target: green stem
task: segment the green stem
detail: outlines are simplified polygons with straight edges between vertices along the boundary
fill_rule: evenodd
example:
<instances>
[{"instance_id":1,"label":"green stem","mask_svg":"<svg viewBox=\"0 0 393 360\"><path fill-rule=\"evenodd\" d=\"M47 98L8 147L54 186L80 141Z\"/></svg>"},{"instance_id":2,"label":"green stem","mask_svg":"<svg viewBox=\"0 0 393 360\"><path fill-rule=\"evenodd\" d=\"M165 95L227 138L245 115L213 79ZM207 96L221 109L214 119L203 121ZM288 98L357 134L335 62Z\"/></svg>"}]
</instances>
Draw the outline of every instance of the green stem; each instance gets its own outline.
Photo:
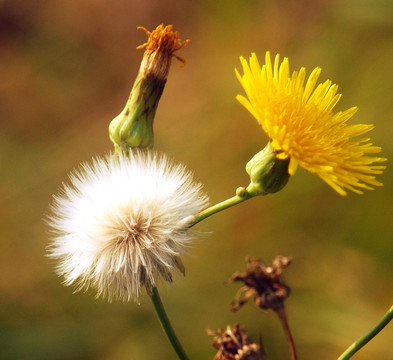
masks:
<instances>
[{"instance_id":1,"label":"green stem","mask_svg":"<svg viewBox=\"0 0 393 360\"><path fill-rule=\"evenodd\" d=\"M202 211L195 216L195 220L188 226L191 227L210 216L221 211L231 207L247 200L255 196L260 195L250 184L247 189L243 188L238 188L237 195L230 198L212 206Z\"/></svg>"},{"instance_id":2,"label":"green stem","mask_svg":"<svg viewBox=\"0 0 393 360\"><path fill-rule=\"evenodd\" d=\"M166 334L171 344L178 356L180 360L188 360L188 356L187 356L178 339L171 325L158 292L158 290L155 286L152 291L151 299L164 331Z\"/></svg>"},{"instance_id":3,"label":"green stem","mask_svg":"<svg viewBox=\"0 0 393 360\"><path fill-rule=\"evenodd\" d=\"M346 360L350 358L359 350L373 338L393 319L393 305L376 325L367 333L351 345L337 360Z\"/></svg>"}]
</instances>

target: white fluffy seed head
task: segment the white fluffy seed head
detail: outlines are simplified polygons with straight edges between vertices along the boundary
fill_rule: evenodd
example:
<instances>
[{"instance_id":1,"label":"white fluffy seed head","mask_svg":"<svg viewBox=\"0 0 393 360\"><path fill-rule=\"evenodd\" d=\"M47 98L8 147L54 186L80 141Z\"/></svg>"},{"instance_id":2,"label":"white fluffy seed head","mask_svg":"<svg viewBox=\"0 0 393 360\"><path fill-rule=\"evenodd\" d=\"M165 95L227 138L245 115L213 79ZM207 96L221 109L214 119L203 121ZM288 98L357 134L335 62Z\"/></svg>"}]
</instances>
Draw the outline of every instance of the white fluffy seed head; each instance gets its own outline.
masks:
<instances>
[{"instance_id":1,"label":"white fluffy seed head","mask_svg":"<svg viewBox=\"0 0 393 360\"><path fill-rule=\"evenodd\" d=\"M92 164L83 164L80 170L70 174L71 185L63 185L60 195L56 196L51 207L52 213L47 220L53 236L49 248L49 256L57 261L57 272L64 277L66 285L75 285L77 291L93 288L97 291L97 297L103 297L109 300L120 299L124 301L139 300L141 286L145 286L149 293L155 285L158 274L167 281L172 281L171 271L175 267L184 273L184 269L180 256L192 239L187 226L198 212L207 206L208 198L202 191L202 185L194 181L192 175L183 165L175 164L166 156L153 152L132 151L129 155L114 156L110 155L105 158L96 158Z\"/></svg>"}]
</instances>

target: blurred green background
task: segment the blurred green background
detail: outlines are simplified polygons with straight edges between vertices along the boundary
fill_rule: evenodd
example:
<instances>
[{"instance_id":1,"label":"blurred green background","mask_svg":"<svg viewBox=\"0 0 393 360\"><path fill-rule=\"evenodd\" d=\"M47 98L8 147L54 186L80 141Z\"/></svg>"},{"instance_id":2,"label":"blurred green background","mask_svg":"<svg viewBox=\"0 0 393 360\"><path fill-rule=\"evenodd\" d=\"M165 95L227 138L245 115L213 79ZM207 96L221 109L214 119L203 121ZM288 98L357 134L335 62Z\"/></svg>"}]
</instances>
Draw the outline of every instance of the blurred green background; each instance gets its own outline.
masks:
<instances>
[{"instance_id":1,"label":"blurred green background","mask_svg":"<svg viewBox=\"0 0 393 360\"><path fill-rule=\"evenodd\" d=\"M234 68L239 66L239 56L256 52L262 61L266 50L289 57L291 70L306 66L308 73L316 66L322 67L321 81L330 79L339 84L342 97L336 111L356 105L360 108L351 123L373 123L372 141L383 148L382 156L393 158L392 126L393 110L393 4L392 0L246 1L235 0L199 1L76 0L58 1L30 0L2 0L0 4L0 227L0 359L42 360L91 359L105 360L148 359L175 359L174 354L162 332L148 297L144 294L140 304L107 303L88 294L73 294L73 289L62 286L45 254L48 235L42 220L52 196L73 168L97 154L104 154L112 149L107 132L109 121L122 110L137 72L143 52L134 49L146 40L145 32L135 30L139 24L153 30L159 23L172 24L182 37L192 40L179 54L187 60L185 68L175 59L155 120L156 149L166 152L193 170L214 203L233 195L236 187L248 185L245 163L265 145L267 139L256 122L234 98L242 90L234 75ZM228 306L240 284L224 285L233 272L245 270L245 255L259 256L269 263L277 255L293 255L294 262L284 274L292 289L287 308L300 359L335 359L353 341L374 325L392 303L393 245L393 192L392 169L389 161L386 172L378 178L385 186L367 194L341 197L315 176L300 169L281 193L252 200L208 219L196 227L204 234L184 260L187 276L176 275L174 286L160 283L161 294L174 324L191 359L212 359L215 352L205 331L240 322L255 340L261 335L269 359L288 359L289 355L283 332L274 314L258 310L251 304L232 315ZM393 329L392 324L356 356L358 360L393 359Z\"/></svg>"}]
</instances>

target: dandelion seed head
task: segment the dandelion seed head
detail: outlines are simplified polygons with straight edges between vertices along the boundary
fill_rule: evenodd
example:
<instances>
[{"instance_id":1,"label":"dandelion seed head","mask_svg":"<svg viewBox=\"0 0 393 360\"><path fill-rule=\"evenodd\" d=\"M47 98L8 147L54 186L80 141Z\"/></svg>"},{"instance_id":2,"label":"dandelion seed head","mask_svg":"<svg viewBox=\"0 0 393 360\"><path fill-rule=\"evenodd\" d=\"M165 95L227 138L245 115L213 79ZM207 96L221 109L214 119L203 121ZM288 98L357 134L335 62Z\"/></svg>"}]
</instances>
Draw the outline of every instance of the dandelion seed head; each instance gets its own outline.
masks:
<instances>
[{"instance_id":1,"label":"dandelion seed head","mask_svg":"<svg viewBox=\"0 0 393 360\"><path fill-rule=\"evenodd\" d=\"M57 272L64 277L65 285L75 285L77 291L92 288L96 290L97 296L106 298L110 301L117 298L126 301L139 300L141 286L145 286L148 293L155 285L158 274L166 281L172 281L172 268L184 270L180 257L192 240L192 235L187 226L198 212L208 204L207 196L203 193L201 184L195 181L192 175L183 165L175 164L164 155L153 152L132 151L129 155L121 155L117 157L110 155L105 158L97 158L90 164L85 164L70 176L70 184L64 184L61 193L55 197L48 220L53 236L49 249L49 256L57 261Z\"/></svg>"}]
</instances>

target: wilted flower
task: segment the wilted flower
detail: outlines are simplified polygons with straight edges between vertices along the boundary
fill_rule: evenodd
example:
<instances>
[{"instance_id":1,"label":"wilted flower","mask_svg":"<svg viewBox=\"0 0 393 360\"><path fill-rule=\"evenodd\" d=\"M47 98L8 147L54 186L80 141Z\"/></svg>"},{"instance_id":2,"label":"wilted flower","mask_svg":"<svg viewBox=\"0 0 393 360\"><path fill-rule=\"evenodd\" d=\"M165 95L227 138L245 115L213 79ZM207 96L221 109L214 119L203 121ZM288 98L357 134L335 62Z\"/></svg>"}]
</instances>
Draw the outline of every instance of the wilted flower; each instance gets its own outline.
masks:
<instances>
[{"instance_id":1,"label":"wilted flower","mask_svg":"<svg viewBox=\"0 0 393 360\"><path fill-rule=\"evenodd\" d=\"M266 356L262 346L261 339L259 344L253 342L251 338L248 336L245 328L236 324L232 326L227 326L226 330L220 329L217 331L207 330L208 335L213 336L212 345L219 350L213 360L265 360Z\"/></svg>"},{"instance_id":2,"label":"wilted flower","mask_svg":"<svg viewBox=\"0 0 393 360\"><path fill-rule=\"evenodd\" d=\"M141 286L145 286L149 294L156 283L157 274L167 281L172 281L171 269L176 268L184 273L184 269L180 256L192 239L188 225L193 219L195 214L207 205L207 196L203 194L201 184L194 181L192 175L183 165L175 164L164 155L153 152L131 151L128 155L110 156L95 159L92 164L84 164L81 169L70 176L71 185L64 185L61 194L55 198L52 208L53 214L48 219L53 235L48 255L58 262L57 271L65 280L65 285L76 285L76 291L94 288L97 292L97 297L104 297L110 300L117 298L127 301L133 299L138 301Z\"/></svg>"},{"instance_id":3,"label":"wilted flower","mask_svg":"<svg viewBox=\"0 0 393 360\"><path fill-rule=\"evenodd\" d=\"M253 257L246 257L247 268L244 273L234 273L229 282L243 282L244 286L239 290L231 304L231 310L236 311L242 307L248 300L254 297L256 305L261 308L277 310L283 307L285 299L290 295L290 288L285 282L281 274L283 270L289 266L292 260L291 258L279 256L273 260L272 266L266 266L261 259Z\"/></svg>"},{"instance_id":4,"label":"wilted flower","mask_svg":"<svg viewBox=\"0 0 393 360\"><path fill-rule=\"evenodd\" d=\"M373 145L369 142L369 138L353 138L372 130L373 125L366 125L362 124L350 125L346 123L357 111L356 107L334 114L332 110L339 100L341 95L337 93L338 87L329 80L316 86L321 69L315 68L305 83L305 68L295 71L290 75L288 58L280 62L277 54L273 65L268 51L265 64L261 69L256 55L252 54L248 63L242 56L241 61L244 73L242 76L236 71L237 76L246 93L247 98L238 94L237 99L245 106L258 121L269 138L272 147L276 150L278 159L289 159L288 174L293 175L298 165L311 172L316 174L341 195L346 195L345 188L359 194L363 192L359 189L372 190L372 186L378 186L383 185L375 179L375 174L381 174L385 166L377 166L371 164L385 161L385 158L368 156L380 152L381 148Z\"/></svg>"},{"instance_id":5,"label":"wilted flower","mask_svg":"<svg viewBox=\"0 0 393 360\"><path fill-rule=\"evenodd\" d=\"M151 148L154 142L153 125L155 113L166 83L173 56L183 62L185 61L174 53L181 49L189 40L181 41L177 32L172 31L172 25L165 26L161 24L154 30L150 32L143 27L138 27L146 32L148 38L147 42L137 48L138 49L146 48L143 57L138 74L125 107L122 112L111 121L109 128L110 139L114 143L116 151L132 148Z\"/></svg>"},{"instance_id":6,"label":"wilted flower","mask_svg":"<svg viewBox=\"0 0 393 360\"><path fill-rule=\"evenodd\" d=\"M271 266L266 266L261 259L253 257L246 257L247 267L245 273L234 273L230 280L232 282L236 281L243 282L244 286L239 290L231 304L231 311L237 311L253 297L257 306L263 309L272 309L277 315L283 327L287 340L289 346L292 359L297 359L295 345L290 328L288 323L285 306L285 301L290 294L290 288L285 282L281 274L292 262L291 257L277 256L273 261Z\"/></svg>"},{"instance_id":7,"label":"wilted flower","mask_svg":"<svg viewBox=\"0 0 393 360\"><path fill-rule=\"evenodd\" d=\"M143 29L148 37L147 42L137 47L137 49L141 49L145 48L145 51L141 65L140 71L154 76L162 80L166 81L171 63L172 57L174 57L184 63L186 62L174 53L179 50L191 40L187 40L183 41L181 40L178 33L172 30L173 26L171 25L165 26L161 23L156 29L151 32L143 27L138 27L138 29Z\"/></svg>"}]
</instances>

